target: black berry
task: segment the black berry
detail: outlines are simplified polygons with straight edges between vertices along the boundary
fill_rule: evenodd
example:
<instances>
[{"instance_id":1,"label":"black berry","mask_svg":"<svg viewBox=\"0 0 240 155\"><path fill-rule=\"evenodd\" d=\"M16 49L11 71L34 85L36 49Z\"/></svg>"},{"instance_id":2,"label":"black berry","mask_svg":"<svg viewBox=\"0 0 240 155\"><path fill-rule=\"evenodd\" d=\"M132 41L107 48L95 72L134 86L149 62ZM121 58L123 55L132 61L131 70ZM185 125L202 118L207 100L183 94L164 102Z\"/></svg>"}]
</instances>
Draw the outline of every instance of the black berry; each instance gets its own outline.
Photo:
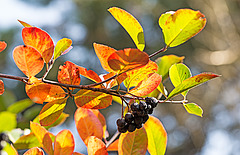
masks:
<instances>
[{"instance_id":1,"label":"black berry","mask_svg":"<svg viewBox=\"0 0 240 155\"><path fill-rule=\"evenodd\" d=\"M117 123L117 126L121 128L123 128L126 124L125 120L123 118L119 118L116 123Z\"/></svg>"},{"instance_id":2,"label":"black berry","mask_svg":"<svg viewBox=\"0 0 240 155\"><path fill-rule=\"evenodd\" d=\"M125 115L125 119L126 123L131 123L132 122L134 117L133 116L131 113L126 113Z\"/></svg>"},{"instance_id":3,"label":"black berry","mask_svg":"<svg viewBox=\"0 0 240 155\"><path fill-rule=\"evenodd\" d=\"M132 111L136 111L139 110L139 104L135 102L131 104L131 109Z\"/></svg>"},{"instance_id":4,"label":"black berry","mask_svg":"<svg viewBox=\"0 0 240 155\"><path fill-rule=\"evenodd\" d=\"M143 120L143 117L134 117L134 122L136 125L141 124L142 124Z\"/></svg>"},{"instance_id":5,"label":"black berry","mask_svg":"<svg viewBox=\"0 0 240 155\"><path fill-rule=\"evenodd\" d=\"M118 126L118 130L120 133L124 133L127 132L128 128L127 127L119 128Z\"/></svg>"},{"instance_id":6,"label":"black berry","mask_svg":"<svg viewBox=\"0 0 240 155\"><path fill-rule=\"evenodd\" d=\"M147 108L147 104L145 102L141 101L140 101L139 105L139 109L142 110L148 109Z\"/></svg>"},{"instance_id":7,"label":"black berry","mask_svg":"<svg viewBox=\"0 0 240 155\"><path fill-rule=\"evenodd\" d=\"M149 118L149 116L148 115L144 115L143 118L143 123L145 123Z\"/></svg>"},{"instance_id":8,"label":"black berry","mask_svg":"<svg viewBox=\"0 0 240 155\"><path fill-rule=\"evenodd\" d=\"M136 130L136 125L132 123L130 125L129 123L128 130L130 132L132 132Z\"/></svg>"}]
</instances>

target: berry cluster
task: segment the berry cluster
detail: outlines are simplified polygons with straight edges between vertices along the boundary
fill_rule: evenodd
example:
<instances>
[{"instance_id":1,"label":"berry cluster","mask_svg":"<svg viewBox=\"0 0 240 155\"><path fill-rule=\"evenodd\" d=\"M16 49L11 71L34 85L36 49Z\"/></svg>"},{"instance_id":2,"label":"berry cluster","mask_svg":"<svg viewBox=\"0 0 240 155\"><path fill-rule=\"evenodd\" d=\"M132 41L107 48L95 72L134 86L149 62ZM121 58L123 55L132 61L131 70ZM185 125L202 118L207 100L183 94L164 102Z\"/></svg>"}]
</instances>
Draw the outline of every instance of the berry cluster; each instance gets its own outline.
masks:
<instances>
[{"instance_id":1,"label":"berry cluster","mask_svg":"<svg viewBox=\"0 0 240 155\"><path fill-rule=\"evenodd\" d=\"M131 107L131 112L126 113L124 117L117 120L118 131L122 133L124 133L127 131L132 132L136 130L136 129L140 129L145 122L147 121L149 117L148 114L152 114L153 112L153 107L154 109L157 105L158 101L156 98L152 97L146 97L145 100L147 102L140 101L140 103L139 104L135 102L131 104L130 109Z\"/></svg>"},{"instance_id":2,"label":"berry cluster","mask_svg":"<svg viewBox=\"0 0 240 155\"><path fill-rule=\"evenodd\" d=\"M3 141L8 142L10 142L8 136L4 133L0 133L0 153L1 155L1 151L4 147L2 144Z\"/></svg>"}]
</instances>

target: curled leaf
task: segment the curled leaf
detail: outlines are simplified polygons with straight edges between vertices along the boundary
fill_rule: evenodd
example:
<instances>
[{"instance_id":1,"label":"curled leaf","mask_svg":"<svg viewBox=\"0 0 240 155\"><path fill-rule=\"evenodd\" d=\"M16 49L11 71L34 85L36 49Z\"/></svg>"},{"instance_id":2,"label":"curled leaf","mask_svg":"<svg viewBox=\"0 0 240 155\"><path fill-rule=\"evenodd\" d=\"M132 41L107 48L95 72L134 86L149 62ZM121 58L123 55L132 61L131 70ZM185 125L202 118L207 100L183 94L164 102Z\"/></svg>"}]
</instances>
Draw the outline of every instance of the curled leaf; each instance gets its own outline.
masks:
<instances>
[{"instance_id":1,"label":"curled leaf","mask_svg":"<svg viewBox=\"0 0 240 155\"><path fill-rule=\"evenodd\" d=\"M67 50L69 51L72 44L72 40L67 38L62 38L62 39L58 41L55 47L54 52L54 59L56 59L62 55Z\"/></svg>"},{"instance_id":2,"label":"curled leaf","mask_svg":"<svg viewBox=\"0 0 240 155\"><path fill-rule=\"evenodd\" d=\"M91 70L87 70L86 68L79 66L78 67L79 71L80 75L81 75L95 82L101 82L101 80L97 73Z\"/></svg>"}]
</instances>

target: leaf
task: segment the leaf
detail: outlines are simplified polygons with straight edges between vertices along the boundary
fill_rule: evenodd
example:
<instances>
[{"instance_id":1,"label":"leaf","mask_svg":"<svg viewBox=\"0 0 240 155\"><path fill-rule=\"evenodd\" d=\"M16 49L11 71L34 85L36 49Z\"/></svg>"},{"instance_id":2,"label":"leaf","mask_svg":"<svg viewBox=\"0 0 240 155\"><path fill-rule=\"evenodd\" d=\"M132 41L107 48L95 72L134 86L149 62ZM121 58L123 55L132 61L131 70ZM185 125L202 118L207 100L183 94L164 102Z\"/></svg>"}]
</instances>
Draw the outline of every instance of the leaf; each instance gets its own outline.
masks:
<instances>
[{"instance_id":1,"label":"leaf","mask_svg":"<svg viewBox=\"0 0 240 155\"><path fill-rule=\"evenodd\" d=\"M147 150L148 143L147 134L144 128L140 128L142 129L137 129L133 132L122 133L119 138L118 153L120 155L145 155Z\"/></svg>"},{"instance_id":2,"label":"leaf","mask_svg":"<svg viewBox=\"0 0 240 155\"><path fill-rule=\"evenodd\" d=\"M173 55L167 55L160 57L157 59L156 60L157 66L158 64L158 69L157 73L162 76L162 81L163 81L168 78L169 74L169 70L170 68L173 64L183 62L184 57L185 58L184 56L180 57Z\"/></svg>"},{"instance_id":3,"label":"leaf","mask_svg":"<svg viewBox=\"0 0 240 155\"><path fill-rule=\"evenodd\" d=\"M137 96L144 96L150 93L157 88L159 84L160 84L162 79L160 75L156 73L152 73L148 75L145 79L146 80L141 81L136 87L129 91L129 93L133 94Z\"/></svg>"},{"instance_id":4,"label":"leaf","mask_svg":"<svg viewBox=\"0 0 240 155\"><path fill-rule=\"evenodd\" d=\"M111 143L107 149L107 151L118 151L119 139L116 140L112 143Z\"/></svg>"},{"instance_id":5,"label":"leaf","mask_svg":"<svg viewBox=\"0 0 240 155\"><path fill-rule=\"evenodd\" d=\"M15 128L16 128L17 124L17 119L16 121L17 117L16 114L10 113L12 112L4 111L2 112L0 112L0 133L4 131L9 131Z\"/></svg>"},{"instance_id":6,"label":"leaf","mask_svg":"<svg viewBox=\"0 0 240 155\"><path fill-rule=\"evenodd\" d=\"M180 84L186 79L191 77L192 75L190 69L185 65L181 63L177 64L172 65L169 71L169 76L171 81L174 86L175 87L176 87ZM185 91L181 93L185 98L186 96L188 92L189 91Z\"/></svg>"},{"instance_id":7,"label":"leaf","mask_svg":"<svg viewBox=\"0 0 240 155\"><path fill-rule=\"evenodd\" d=\"M73 152L73 154L71 155L85 155L77 152Z\"/></svg>"},{"instance_id":8,"label":"leaf","mask_svg":"<svg viewBox=\"0 0 240 155\"><path fill-rule=\"evenodd\" d=\"M3 41L0 41L0 52L1 52L7 47L7 43Z\"/></svg>"},{"instance_id":9,"label":"leaf","mask_svg":"<svg viewBox=\"0 0 240 155\"><path fill-rule=\"evenodd\" d=\"M63 111L66 105L67 99L68 98L62 98L64 99L59 99L48 103L45 105L44 106L40 112L39 117L40 124L43 126L48 126L52 124L59 118Z\"/></svg>"},{"instance_id":10,"label":"leaf","mask_svg":"<svg viewBox=\"0 0 240 155\"><path fill-rule=\"evenodd\" d=\"M125 88L126 87L129 91L129 88L137 86L139 83L140 82L145 79L148 75L148 74L156 72L158 69L158 67L156 63L152 61L149 61L148 64L143 67L140 68L135 70L130 70L132 71L127 72L127 77L124 81Z\"/></svg>"},{"instance_id":11,"label":"leaf","mask_svg":"<svg viewBox=\"0 0 240 155\"><path fill-rule=\"evenodd\" d=\"M112 14L112 15L122 26L128 33L134 42L137 47L140 51L143 51L145 47L145 43L143 29L139 22L131 14L124 10L116 7L113 7L107 10Z\"/></svg>"},{"instance_id":12,"label":"leaf","mask_svg":"<svg viewBox=\"0 0 240 155\"><path fill-rule=\"evenodd\" d=\"M91 70L87 70L86 68L79 66L78 67L79 71L80 75L81 75L95 82L101 82L101 80L97 73Z\"/></svg>"},{"instance_id":13,"label":"leaf","mask_svg":"<svg viewBox=\"0 0 240 155\"><path fill-rule=\"evenodd\" d=\"M55 47L54 52L54 60L61 56L64 52L70 48L72 44L72 40L67 38L62 38L62 39L58 41Z\"/></svg>"},{"instance_id":14,"label":"leaf","mask_svg":"<svg viewBox=\"0 0 240 155\"><path fill-rule=\"evenodd\" d=\"M167 133L161 122L155 117L151 116L150 115L148 120L144 125L144 127L147 133L148 141L148 150L150 154L160 155L164 155L166 150L167 142Z\"/></svg>"},{"instance_id":15,"label":"leaf","mask_svg":"<svg viewBox=\"0 0 240 155\"><path fill-rule=\"evenodd\" d=\"M66 93L65 92L60 86L43 83L42 81L34 77L33 77L29 79L29 83L32 85L26 85L25 88L26 92L28 96L33 102L43 104L43 102L50 102L59 99L64 98Z\"/></svg>"},{"instance_id":16,"label":"leaf","mask_svg":"<svg viewBox=\"0 0 240 155\"><path fill-rule=\"evenodd\" d=\"M91 109L102 109L108 107L112 102L112 96L101 92L99 92L88 90L81 89L76 93L74 98L75 100L76 105L79 107Z\"/></svg>"},{"instance_id":17,"label":"leaf","mask_svg":"<svg viewBox=\"0 0 240 155\"><path fill-rule=\"evenodd\" d=\"M41 147L41 145L38 140L36 136L35 137L34 133L29 133L31 134L21 136L14 144L14 147L19 150L20 149L29 149L35 147Z\"/></svg>"},{"instance_id":18,"label":"leaf","mask_svg":"<svg viewBox=\"0 0 240 155\"><path fill-rule=\"evenodd\" d=\"M24 99L22 100L21 100L17 102L16 102L8 107L7 110L7 111L17 114L21 112L32 105L33 105L33 102L29 99Z\"/></svg>"},{"instance_id":19,"label":"leaf","mask_svg":"<svg viewBox=\"0 0 240 155\"><path fill-rule=\"evenodd\" d=\"M18 153L16 149L14 148L12 144L6 143L6 144L1 153L4 154L3 152L5 152L9 155L18 155Z\"/></svg>"},{"instance_id":20,"label":"leaf","mask_svg":"<svg viewBox=\"0 0 240 155\"><path fill-rule=\"evenodd\" d=\"M42 57L40 53L34 48L30 46L26 45L20 45L22 46L17 46L13 51L13 58L17 66L25 75L29 77L34 76L39 73L42 69L44 65L44 62Z\"/></svg>"},{"instance_id":21,"label":"leaf","mask_svg":"<svg viewBox=\"0 0 240 155\"><path fill-rule=\"evenodd\" d=\"M117 51L117 50L114 49L105 45L94 43L93 42L94 49L96 54L100 61L103 68L104 69L109 72L112 72L113 71L109 66L107 61L109 56Z\"/></svg>"},{"instance_id":22,"label":"leaf","mask_svg":"<svg viewBox=\"0 0 240 155\"><path fill-rule=\"evenodd\" d=\"M1 96L4 92L4 84L2 80L0 80L0 94Z\"/></svg>"},{"instance_id":23,"label":"leaf","mask_svg":"<svg viewBox=\"0 0 240 155\"><path fill-rule=\"evenodd\" d=\"M54 144L54 154L57 155L72 155L72 154L74 150L75 144L74 139L72 133L68 130L65 129L63 130L56 135L56 138Z\"/></svg>"},{"instance_id":24,"label":"leaf","mask_svg":"<svg viewBox=\"0 0 240 155\"><path fill-rule=\"evenodd\" d=\"M203 111L201 107L194 103L189 103L185 104L185 102L183 105L186 110L188 113L196 115L202 117L203 115Z\"/></svg>"},{"instance_id":25,"label":"leaf","mask_svg":"<svg viewBox=\"0 0 240 155\"><path fill-rule=\"evenodd\" d=\"M63 66L61 66L59 67L60 71L58 71L58 80L60 83L74 85L79 85L81 80L79 75L80 71L79 72L78 66L73 63L69 61L66 61Z\"/></svg>"},{"instance_id":26,"label":"leaf","mask_svg":"<svg viewBox=\"0 0 240 155\"><path fill-rule=\"evenodd\" d=\"M22 31L22 36L24 44L27 45L34 47L38 52L40 52L43 58L45 63L48 63L49 61L52 57L54 50L54 44L51 38L48 33L44 31L39 28L35 27L24 27Z\"/></svg>"},{"instance_id":27,"label":"leaf","mask_svg":"<svg viewBox=\"0 0 240 155\"><path fill-rule=\"evenodd\" d=\"M33 27L31 25L23 21L19 20L18 21L25 27Z\"/></svg>"},{"instance_id":28,"label":"leaf","mask_svg":"<svg viewBox=\"0 0 240 155\"><path fill-rule=\"evenodd\" d=\"M110 55L107 60L108 64L113 71L120 73L126 72L135 69L137 69L144 66L149 62L149 58L147 54L146 53L141 51L137 49L136 49L126 48L128 49L120 50Z\"/></svg>"},{"instance_id":29,"label":"leaf","mask_svg":"<svg viewBox=\"0 0 240 155\"><path fill-rule=\"evenodd\" d=\"M97 138L102 139L103 137L103 127L101 124L101 123L95 114L90 110L83 108L78 108L75 113L74 117L77 130L81 138L86 145L88 144L88 141L90 136L96 136Z\"/></svg>"},{"instance_id":30,"label":"leaf","mask_svg":"<svg viewBox=\"0 0 240 155\"><path fill-rule=\"evenodd\" d=\"M171 92L166 100L167 100L183 92L199 85L212 79L221 76L216 74L210 73L202 73L200 74L199 74L190 78L186 79L187 80L181 81L183 82L171 91L173 92Z\"/></svg>"},{"instance_id":31,"label":"leaf","mask_svg":"<svg viewBox=\"0 0 240 155\"><path fill-rule=\"evenodd\" d=\"M102 141L103 140L101 140L95 136L91 136L89 139L87 146L88 154L91 155L108 155L107 149L105 145Z\"/></svg>"},{"instance_id":32,"label":"leaf","mask_svg":"<svg viewBox=\"0 0 240 155\"><path fill-rule=\"evenodd\" d=\"M111 80L106 82L103 84L105 88L111 88L118 85L119 84L120 84L127 78L127 74L125 73L123 73L119 75L115 74L117 73L111 72L107 74L103 74L99 76L102 77L102 81L106 80L116 75L117 75L117 77Z\"/></svg>"},{"instance_id":33,"label":"leaf","mask_svg":"<svg viewBox=\"0 0 240 155\"><path fill-rule=\"evenodd\" d=\"M28 150L28 151L23 154L24 155L44 155L44 154L43 150L37 147L35 147Z\"/></svg>"},{"instance_id":34,"label":"leaf","mask_svg":"<svg viewBox=\"0 0 240 155\"><path fill-rule=\"evenodd\" d=\"M161 15L159 19L159 24L162 29L162 31L164 35L165 42L168 48L169 47L174 47L179 45L185 42L189 39L191 38L201 31L204 27L206 23L206 19L204 15L199 11L195 11L190 9L180 9L175 12L174 11L170 11L166 13Z\"/></svg>"}]
</instances>

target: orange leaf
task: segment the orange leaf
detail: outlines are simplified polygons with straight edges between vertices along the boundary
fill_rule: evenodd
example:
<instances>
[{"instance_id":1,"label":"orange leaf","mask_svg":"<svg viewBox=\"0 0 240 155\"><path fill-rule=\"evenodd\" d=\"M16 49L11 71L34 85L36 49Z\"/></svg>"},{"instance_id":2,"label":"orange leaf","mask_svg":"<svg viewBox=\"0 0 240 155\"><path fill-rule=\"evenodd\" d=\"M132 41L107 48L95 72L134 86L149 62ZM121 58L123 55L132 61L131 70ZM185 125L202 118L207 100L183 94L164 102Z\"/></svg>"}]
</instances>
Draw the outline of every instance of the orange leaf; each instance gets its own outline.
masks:
<instances>
[{"instance_id":1,"label":"orange leaf","mask_svg":"<svg viewBox=\"0 0 240 155\"><path fill-rule=\"evenodd\" d=\"M152 74L148 74L147 78L139 83L136 87L129 91L129 93L133 94L137 96L144 96L150 93L157 88L159 84L160 84L162 79L160 75L156 73L150 73Z\"/></svg>"},{"instance_id":2,"label":"orange leaf","mask_svg":"<svg viewBox=\"0 0 240 155\"><path fill-rule=\"evenodd\" d=\"M7 47L7 43L3 42L5 41L0 41L0 52L1 52Z\"/></svg>"},{"instance_id":3,"label":"orange leaf","mask_svg":"<svg viewBox=\"0 0 240 155\"><path fill-rule=\"evenodd\" d=\"M85 155L77 152L73 152L73 154L71 155Z\"/></svg>"},{"instance_id":4,"label":"orange leaf","mask_svg":"<svg viewBox=\"0 0 240 155\"><path fill-rule=\"evenodd\" d=\"M87 147L88 151L88 154L93 155L108 155L107 149L104 143L98 138L94 136L91 136L89 139Z\"/></svg>"},{"instance_id":5,"label":"orange leaf","mask_svg":"<svg viewBox=\"0 0 240 155\"><path fill-rule=\"evenodd\" d=\"M72 154L74 150L75 144L74 139L72 133L68 130L65 129L63 130L57 134L55 139L54 146L54 155L72 155Z\"/></svg>"},{"instance_id":6,"label":"orange leaf","mask_svg":"<svg viewBox=\"0 0 240 155\"><path fill-rule=\"evenodd\" d=\"M0 80L0 94L1 96L4 92L4 84L2 80Z\"/></svg>"},{"instance_id":7,"label":"orange leaf","mask_svg":"<svg viewBox=\"0 0 240 155\"><path fill-rule=\"evenodd\" d=\"M93 43L94 49L96 53L96 54L100 61L103 68L104 69L109 72L112 72L113 71L108 64L108 62L107 61L109 56L117 51L117 50L114 49L105 45L94 43L94 45Z\"/></svg>"},{"instance_id":8,"label":"orange leaf","mask_svg":"<svg viewBox=\"0 0 240 155\"><path fill-rule=\"evenodd\" d=\"M142 129L137 129L137 130L133 132L129 132L121 134L119 140L118 151L119 155L145 155L147 151L147 147L148 143L147 134L144 128L140 128Z\"/></svg>"},{"instance_id":9,"label":"orange leaf","mask_svg":"<svg viewBox=\"0 0 240 155\"><path fill-rule=\"evenodd\" d=\"M116 140L112 143L111 143L107 149L107 151L118 151L119 139Z\"/></svg>"},{"instance_id":10,"label":"orange leaf","mask_svg":"<svg viewBox=\"0 0 240 155\"><path fill-rule=\"evenodd\" d=\"M23 21L19 20L18 21L25 27L33 27L31 25Z\"/></svg>"},{"instance_id":11,"label":"orange leaf","mask_svg":"<svg viewBox=\"0 0 240 155\"><path fill-rule=\"evenodd\" d=\"M125 73L118 75L116 78L106 82L103 84L106 88L111 88L117 85L122 83L127 77L127 74ZM102 74L103 80L105 80L112 77L113 76L117 74L113 72L110 73L103 75Z\"/></svg>"},{"instance_id":12,"label":"orange leaf","mask_svg":"<svg viewBox=\"0 0 240 155\"><path fill-rule=\"evenodd\" d=\"M101 82L101 80L97 73L91 70L87 70L86 68L79 66L78 67L79 71L80 75L81 75L95 82Z\"/></svg>"},{"instance_id":13,"label":"orange leaf","mask_svg":"<svg viewBox=\"0 0 240 155\"><path fill-rule=\"evenodd\" d=\"M88 140L90 136L95 136L100 139L104 138L103 137L103 128L101 124L101 123L97 117L91 110L83 108L78 108L75 113L74 117L75 119L76 127L81 138L86 145L88 144Z\"/></svg>"},{"instance_id":14,"label":"orange leaf","mask_svg":"<svg viewBox=\"0 0 240 155\"><path fill-rule=\"evenodd\" d=\"M118 52L115 52L108 57L107 61L110 68L115 71L121 73L125 72L142 67L148 63L149 62L149 58L147 54L146 53L139 50L140 49L135 49L127 48L127 49L116 51Z\"/></svg>"},{"instance_id":15,"label":"orange leaf","mask_svg":"<svg viewBox=\"0 0 240 155\"><path fill-rule=\"evenodd\" d=\"M152 116L150 116L148 120L144 125L144 127L147 133L148 141L148 150L150 154L155 154L164 155L166 150L167 140L167 134L161 122L156 118Z\"/></svg>"},{"instance_id":16,"label":"orange leaf","mask_svg":"<svg viewBox=\"0 0 240 155\"><path fill-rule=\"evenodd\" d=\"M33 102L42 104L44 102L49 102L53 101L57 99L61 99L61 98L65 97L65 91L59 86L48 84L42 82L36 78L35 77L31 77L29 81L32 85L26 85L25 88L26 92L28 96Z\"/></svg>"},{"instance_id":17,"label":"orange leaf","mask_svg":"<svg viewBox=\"0 0 240 155\"><path fill-rule=\"evenodd\" d=\"M51 38L48 33L44 31L39 28L35 27L24 27L22 31L22 37L25 45L29 45L37 49L41 54L45 62L48 63L49 61L52 57L54 50L54 44Z\"/></svg>"},{"instance_id":18,"label":"orange leaf","mask_svg":"<svg viewBox=\"0 0 240 155\"><path fill-rule=\"evenodd\" d=\"M50 102L45 105L44 106L40 112L39 117L40 124L43 126L48 126L54 123L59 117L62 113L65 107L67 100L67 98L62 98L64 99L53 100L55 101Z\"/></svg>"},{"instance_id":19,"label":"orange leaf","mask_svg":"<svg viewBox=\"0 0 240 155\"><path fill-rule=\"evenodd\" d=\"M128 72L127 73L127 77L124 82L125 87L128 89L130 88L138 85L138 83L145 79L148 75L148 74L152 73L157 72L158 68L157 64L154 62L153 61L149 61L148 64L143 67L140 68L136 70L132 70Z\"/></svg>"},{"instance_id":20,"label":"orange leaf","mask_svg":"<svg viewBox=\"0 0 240 155\"><path fill-rule=\"evenodd\" d=\"M14 48L13 55L14 60L19 69L27 76L29 77L34 76L39 73L42 69L44 65L44 62L42 57L40 53L34 48L30 46L20 45L22 46L16 46L18 47Z\"/></svg>"},{"instance_id":21,"label":"orange leaf","mask_svg":"<svg viewBox=\"0 0 240 155\"><path fill-rule=\"evenodd\" d=\"M66 61L63 66L61 66L59 67L60 71L58 73L58 81L61 83L75 85L79 85L81 80L80 78L78 66L73 63L69 61Z\"/></svg>"},{"instance_id":22,"label":"orange leaf","mask_svg":"<svg viewBox=\"0 0 240 155\"><path fill-rule=\"evenodd\" d=\"M95 92L95 91L80 89L76 94L74 98L75 98L75 102L79 108L80 107L90 109L102 109L108 107L112 102L112 96L101 92Z\"/></svg>"},{"instance_id":23,"label":"orange leaf","mask_svg":"<svg viewBox=\"0 0 240 155\"><path fill-rule=\"evenodd\" d=\"M35 148L32 148L25 152L23 155L44 155L44 154L43 150L37 147L33 147Z\"/></svg>"}]
</instances>

